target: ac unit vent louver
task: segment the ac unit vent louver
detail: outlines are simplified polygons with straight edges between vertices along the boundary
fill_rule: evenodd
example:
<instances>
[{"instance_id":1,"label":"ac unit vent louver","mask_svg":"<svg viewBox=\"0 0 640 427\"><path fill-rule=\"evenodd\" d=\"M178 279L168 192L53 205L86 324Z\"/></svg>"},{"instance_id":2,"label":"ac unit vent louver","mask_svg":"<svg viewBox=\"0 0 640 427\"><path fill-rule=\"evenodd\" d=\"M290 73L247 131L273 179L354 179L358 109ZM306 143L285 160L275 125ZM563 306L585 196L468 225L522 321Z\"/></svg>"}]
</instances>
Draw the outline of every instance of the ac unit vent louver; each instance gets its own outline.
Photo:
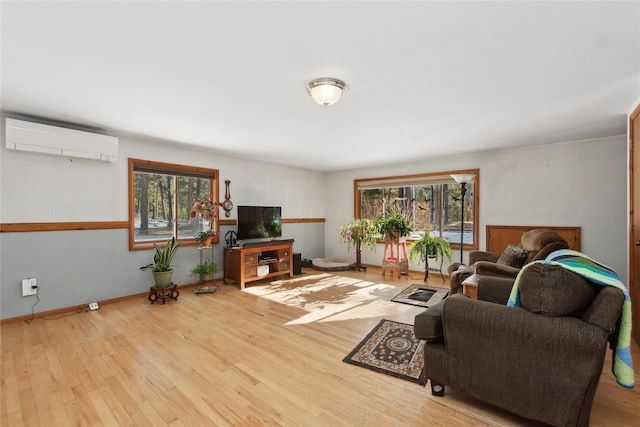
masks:
<instances>
[{"instance_id":1,"label":"ac unit vent louver","mask_svg":"<svg viewBox=\"0 0 640 427\"><path fill-rule=\"evenodd\" d=\"M60 127L14 119L6 118L6 149L23 151L111 162L117 161L118 147L118 138L110 136Z\"/></svg>"}]
</instances>

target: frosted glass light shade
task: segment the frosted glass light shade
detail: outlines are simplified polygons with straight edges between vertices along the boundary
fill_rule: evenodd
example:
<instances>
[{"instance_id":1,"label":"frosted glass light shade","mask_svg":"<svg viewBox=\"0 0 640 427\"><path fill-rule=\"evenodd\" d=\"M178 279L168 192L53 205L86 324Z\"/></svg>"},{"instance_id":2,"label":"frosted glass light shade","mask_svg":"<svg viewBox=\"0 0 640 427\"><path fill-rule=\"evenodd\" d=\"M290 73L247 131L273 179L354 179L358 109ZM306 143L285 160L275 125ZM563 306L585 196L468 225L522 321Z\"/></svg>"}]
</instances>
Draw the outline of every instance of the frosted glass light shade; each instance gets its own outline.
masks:
<instances>
[{"instance_id":1,"label":"frosted glass light shade","mask_svg":"<svg viewBox=\"0 0 640 427\"><path fill-rule=\"evenodd\" d=\"M452 174L451 177L459 184L467 184L473 182L474 178L475 178L475 174Z\"/></svg>"},{"instance_id":2,"label":"frosted glass light shade","mask_svg":"<svg viewBox=\"0 0 640 427\"><path fill-rule=\"evenodd\" d=\"M311 81L307 86L307 91L316 103L325 107L336 103L340 98L346 88L345 83L339 80L331 78L321 78Z\"/></svg>"}]
</instances>

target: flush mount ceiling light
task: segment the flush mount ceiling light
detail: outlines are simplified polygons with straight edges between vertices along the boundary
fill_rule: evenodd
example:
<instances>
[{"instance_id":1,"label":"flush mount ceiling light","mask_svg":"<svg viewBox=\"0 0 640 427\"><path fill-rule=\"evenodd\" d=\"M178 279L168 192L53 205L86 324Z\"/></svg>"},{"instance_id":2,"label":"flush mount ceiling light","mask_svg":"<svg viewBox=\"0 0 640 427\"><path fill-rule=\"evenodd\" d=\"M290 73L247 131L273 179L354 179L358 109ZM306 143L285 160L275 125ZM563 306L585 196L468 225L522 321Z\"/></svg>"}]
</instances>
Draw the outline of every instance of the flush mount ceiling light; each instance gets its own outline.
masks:
<instances>
[{"instance_id":1,"label":"flush mount ceiling light","mask_svg":"<svg viewBox=\"0 0 640 427\"><path fill-rule=\"evenodd\" d=\"M332 78L320 78L312 81L307 85L307 91L314 100L318 104L326 107L335 104L340 98L346 88L346 86L344 82L340 80Z\"/></svg>"}]
</instances>

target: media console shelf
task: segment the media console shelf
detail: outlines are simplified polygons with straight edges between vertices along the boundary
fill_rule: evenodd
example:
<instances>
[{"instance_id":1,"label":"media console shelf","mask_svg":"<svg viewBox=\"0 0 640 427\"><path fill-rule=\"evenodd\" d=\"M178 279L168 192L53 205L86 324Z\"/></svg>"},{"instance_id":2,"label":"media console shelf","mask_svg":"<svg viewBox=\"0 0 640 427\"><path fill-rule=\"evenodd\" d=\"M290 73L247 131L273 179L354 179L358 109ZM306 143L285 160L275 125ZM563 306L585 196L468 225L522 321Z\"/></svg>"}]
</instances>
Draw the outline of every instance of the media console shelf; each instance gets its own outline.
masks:
<instances>
[{"instance_id":1,"label":"media console shelf","mask_svg":"<svg viewBox=\"0 0 640 427\"><path fill-rule=\"evenodd\" d=\"M228 284L231 282L239 284L240 289L244 289L246 283L265 279L283 275L292 276L292 268L293 264L292 255L293 240L283 240L252 244L241 247L224 247L224 260L223 283Z\"/></svg>"}]
</instances>

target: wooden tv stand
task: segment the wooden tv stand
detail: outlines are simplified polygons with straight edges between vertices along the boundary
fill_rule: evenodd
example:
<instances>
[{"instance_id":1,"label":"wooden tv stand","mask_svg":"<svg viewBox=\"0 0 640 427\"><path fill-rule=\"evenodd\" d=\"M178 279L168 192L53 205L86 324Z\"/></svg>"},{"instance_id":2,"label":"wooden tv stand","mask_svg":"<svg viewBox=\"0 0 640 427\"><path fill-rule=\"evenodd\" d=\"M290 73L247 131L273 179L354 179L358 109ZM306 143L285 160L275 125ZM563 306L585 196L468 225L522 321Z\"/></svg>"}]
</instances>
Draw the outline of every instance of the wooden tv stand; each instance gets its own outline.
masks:
<instances>
[{"instance_id":1,"label":"wooden tv stand","mask_svg":"<svg viewBox=\"0 0 640 427\"><path fill-rule=\"evenodd\" d=\"M292 253L293 240L284 240L252 244L241 247L224 247L224 258L223 283L226 284L232 282L240 284L240 289L244 289L246 283L284 275L291 277L293 265ZM267 272L259 275L262 271L268 269Z\"/></svg>"}]
</instances>

